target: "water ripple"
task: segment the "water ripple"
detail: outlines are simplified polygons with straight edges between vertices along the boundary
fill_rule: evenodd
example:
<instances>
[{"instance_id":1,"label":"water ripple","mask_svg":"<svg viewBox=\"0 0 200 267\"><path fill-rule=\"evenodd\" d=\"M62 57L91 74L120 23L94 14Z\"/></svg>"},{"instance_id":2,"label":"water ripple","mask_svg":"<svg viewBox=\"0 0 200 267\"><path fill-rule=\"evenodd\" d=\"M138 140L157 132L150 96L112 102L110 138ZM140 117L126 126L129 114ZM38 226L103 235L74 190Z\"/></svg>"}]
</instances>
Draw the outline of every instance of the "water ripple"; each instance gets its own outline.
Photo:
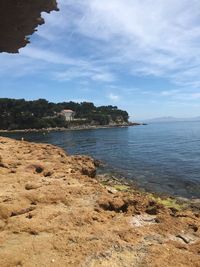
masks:
<instances>
[{"instance_id":1,"label":"water ripple","mask_svg":"<svg viewBox=\"0 0 200 267\"><path fill-rule=\"evenodd\" d=\"M148 190L163 192L186 197L199 197L200 191L200 122L188 122L178 123L154 124L143 127L138 127L115 129L106 129L50 133L44 136L40 133L12 134L6 134L12 137L21 139L22 135L27 140L38 142L52 143L65 149L68 153L77 154L88 154L107 163L106 170L123 175L133 180L140 186Z\"/></svg>"}]
</instances>

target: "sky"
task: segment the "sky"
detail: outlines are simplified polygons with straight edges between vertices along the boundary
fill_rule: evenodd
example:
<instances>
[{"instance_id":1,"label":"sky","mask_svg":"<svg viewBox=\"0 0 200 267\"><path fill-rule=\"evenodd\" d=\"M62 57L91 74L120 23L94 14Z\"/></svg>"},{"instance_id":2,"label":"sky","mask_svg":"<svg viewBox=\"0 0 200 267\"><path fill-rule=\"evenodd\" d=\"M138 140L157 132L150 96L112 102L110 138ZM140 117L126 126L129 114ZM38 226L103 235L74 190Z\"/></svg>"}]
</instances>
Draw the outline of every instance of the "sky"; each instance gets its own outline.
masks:
<instances>
[{"instance_id":1,"label":"sky","mask_svg":"<svg viewBox=\"0 0 200 267\"><path fill-rule=\"evenodd\" d=\"M97 105L115 105L128 111L132 119L139 120L162 116L191 117L200 116L200 0L194 0L79 0L58 0L60 11L49 14L44 13L45 24L38 27L38 31L30 38L31 44L20 50L19 54L13 55L5 53L0 54L0 97L33 99L44 98L54 102L71 101L81 102L86 101L93 102Z\"/></svg>"}]
</instances>

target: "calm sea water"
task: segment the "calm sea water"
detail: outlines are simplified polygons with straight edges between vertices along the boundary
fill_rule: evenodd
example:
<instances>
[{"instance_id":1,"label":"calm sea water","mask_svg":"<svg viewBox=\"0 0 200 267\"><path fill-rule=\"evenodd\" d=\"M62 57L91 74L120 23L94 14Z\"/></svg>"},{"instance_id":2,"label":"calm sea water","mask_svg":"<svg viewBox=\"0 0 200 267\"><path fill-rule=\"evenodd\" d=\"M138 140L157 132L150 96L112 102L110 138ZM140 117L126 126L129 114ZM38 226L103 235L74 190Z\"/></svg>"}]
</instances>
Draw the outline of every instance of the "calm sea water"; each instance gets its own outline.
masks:
<instances>
[{"instance_id":1,"label":"calm sea water","mask_svg":"<svg viewBox=\"0 0 200 267\"><path fill-rule=\"evenodd\" d=\"M101 129L95 130L72 131L51 133L44 135L42 133L14 134L7 134L7 136L19 139L24 138L31 141L49 143L60 146L70 154L85 154L90 155L106 163L105 171L117 173L122 175L134 181L139 186L149 191L153 191L161 193L167 193L184 197L195 198L200 198L200 122L174 122L172 123L160 123L143 126L124 128Z\"/></svg>"}]
</instances>

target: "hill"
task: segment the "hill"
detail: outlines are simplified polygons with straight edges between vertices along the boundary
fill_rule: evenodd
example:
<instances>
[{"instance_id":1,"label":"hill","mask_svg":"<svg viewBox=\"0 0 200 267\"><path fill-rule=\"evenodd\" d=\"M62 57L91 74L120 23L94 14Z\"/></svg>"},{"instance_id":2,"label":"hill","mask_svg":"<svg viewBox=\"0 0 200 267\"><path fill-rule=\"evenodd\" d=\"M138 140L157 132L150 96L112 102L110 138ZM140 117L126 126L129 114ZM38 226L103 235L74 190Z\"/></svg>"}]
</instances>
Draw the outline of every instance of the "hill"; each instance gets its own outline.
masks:
<instances>
[{"instance_id":1,"label":"hill","mask_svg":"<svg viewBox=\"0 0 200 267\"><path fill-rule=\"evenodd\" d=\"M101 106L97 107L92 103L88 102L76 103L71 101L69 102L55 103L49 102L45 99L41 99L33 101L27 101L23 99L17 99L0 98L0 130L12 130L35 129L63 127L68 128L69 126L86 125L102 125L119 124L128 123L129 116L127 112L123 110L118 109L118 107L110 105L108 106ZM67 109L71 110L75 112L75 116L73 121L66 121L65 117L61 115L61 111Z\"/></svg>"}]
</instances>

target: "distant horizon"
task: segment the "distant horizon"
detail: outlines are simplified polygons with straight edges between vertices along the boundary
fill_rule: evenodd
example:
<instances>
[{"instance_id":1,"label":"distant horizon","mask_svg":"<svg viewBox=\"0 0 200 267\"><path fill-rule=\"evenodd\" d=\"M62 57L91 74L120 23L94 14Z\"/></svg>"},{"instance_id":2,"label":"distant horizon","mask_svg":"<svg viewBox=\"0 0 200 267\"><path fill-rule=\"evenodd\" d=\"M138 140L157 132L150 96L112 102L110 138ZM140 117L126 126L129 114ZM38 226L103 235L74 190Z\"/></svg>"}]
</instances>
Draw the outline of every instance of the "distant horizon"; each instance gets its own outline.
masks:
<instances>
[{"instance_id":1,"label":"distant horizon","mask_svg":"<svg viewBox=\"0 0 200 267\"><path fill-rule=\"evenodd\" d=\"M184 122L189 121L200 121L200 116L190 117L177 117L169 116L166 116L162 117L156 117L148 119L143 119L143 122L179 122L177 121L181 122L182 120L182 122L186 121Z\"/></svg>"},{"instance_id":2,"label":"distant horizon","mask_svg":"<svg viewBox=\"0 0 200 267\"><path fill-rule=\"evenodd\" d=\"M0 54L0 76L1 80L0 97L33 99L44 98L54 102L59 102L64 99L79 102L87 101L92 102L96 105L116 105L121 109L127 110L130 115L139 120L168 116L183 117L194 117L199 114L200 106L200 61L199 52L200 32L199 28L200 22L199 14L200 3L195 0L170 0L165 2L161 0L153 1L125 0L95 1L87 0L83 1L57 0L60 11L49 14L42 14L46 22L30 38L31 43L20 50L20 54Z\"/></svg>"}]
</instances>

